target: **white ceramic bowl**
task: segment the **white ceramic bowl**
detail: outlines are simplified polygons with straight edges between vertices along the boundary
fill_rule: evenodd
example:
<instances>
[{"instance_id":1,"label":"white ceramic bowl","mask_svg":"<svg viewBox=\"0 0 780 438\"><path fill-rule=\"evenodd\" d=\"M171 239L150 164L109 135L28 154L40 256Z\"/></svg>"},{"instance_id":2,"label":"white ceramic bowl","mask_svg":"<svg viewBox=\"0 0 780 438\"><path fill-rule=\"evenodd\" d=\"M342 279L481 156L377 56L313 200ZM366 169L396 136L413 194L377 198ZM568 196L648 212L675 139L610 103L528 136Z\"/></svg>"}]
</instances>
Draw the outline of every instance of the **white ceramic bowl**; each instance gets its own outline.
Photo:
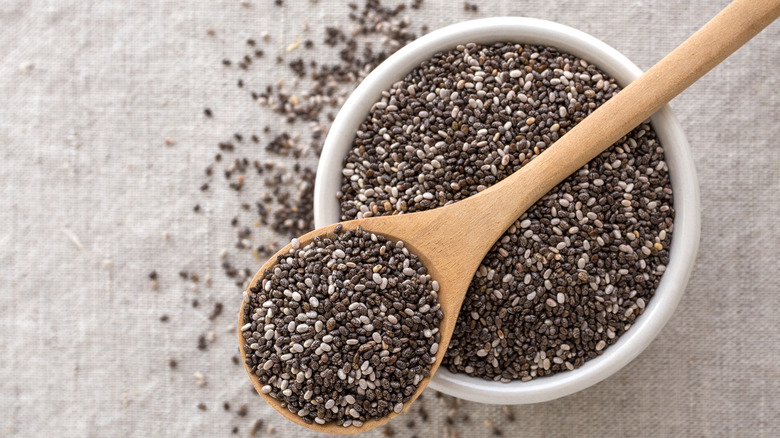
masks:
<instances>
[{"instance_id":1,"label":"white ceramic bowl","mask_svg":"<svg viewBox=\"0 0 780 438\"><path fill-rule=\"evenodd\" d=\"M683 293L694 263L699 241L700 227L700 201L695 168L688 144L679 122L667 106L653 116L651 121L664 148L674 192L674 207L676 212L669 263L654 297L649 302L644 313L637 318L633 326L600 356L588 361L578 369L524 382L500 383L452 373L441 367L430 383L430 387L455 397L484 403L501 404L523 404L547 401L582 390L608 377L630 362L650 344L673 313ZM341 173L343 160L352 144L356 130L380 94L436 52L454 49L459 44L473 42L486 44L504 41L552 46L589 61L614 78L623 87L642 73L637 66L610 46L585 33L557 23L534 19L514 17L503 17L475 20L452 25L432 32L407 45L378 66L354 91L336 117L325 142L317 173L314 197L314 224L319 227L339 221L340 209L335 195L341 186Z\"/></svg>"}]
</instances>

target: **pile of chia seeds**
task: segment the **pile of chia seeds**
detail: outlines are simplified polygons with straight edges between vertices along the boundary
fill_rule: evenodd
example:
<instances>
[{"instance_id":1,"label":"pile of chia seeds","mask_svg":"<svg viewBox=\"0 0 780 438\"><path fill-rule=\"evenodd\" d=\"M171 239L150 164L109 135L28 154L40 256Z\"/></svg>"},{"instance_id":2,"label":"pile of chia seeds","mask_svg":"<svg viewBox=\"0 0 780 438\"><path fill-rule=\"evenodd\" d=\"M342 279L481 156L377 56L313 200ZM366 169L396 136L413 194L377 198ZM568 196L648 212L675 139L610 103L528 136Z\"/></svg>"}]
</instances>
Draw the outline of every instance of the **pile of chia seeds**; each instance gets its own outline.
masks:
<instances>
[{"instance_id":1,"label":"pile of chia seeds","mask_svg":"<svg viewBox=\"0 0 780 438\"><path fill-rule=\"evenodd\" d=\"M424 377L428 377L438 349L440 336L438 328L442 315L437 299L438 283L431 279L418 257L407 250L401 241L393 243L382 236L360 230L342 231L339 225L334 232L303 247L294 238L289 253L278 257L275 269L265 271L261 280L245 294L244 324L241 328L245 341L246 363L263 384L262 392L280 400L285 407L308 423L324 424L334 422L345 427L360 426L368 419L378 419L401 410L414 393Z\"/></svg>"},{"instance_id":2,"label":"pile of chia seeds","mask_svg":"<svg viewBox=\"0 0 780 438\"><path fill-rule=\"evenodd\" d=\"M498 381L527 380L577 368L615 343L644 310L666 268L673 224L672 193L663 150L649 124L641 125L553 189L513 224L484 258L471 283L443 364L452 371ZM528 163L620 89L614 80L588 62L550 47L504 43L485 46L471 43L434 55L383 94L357 132L353 149L345 156L340 202L343 220L426 210L453 203L484 190Z\"/></svg>"}]
</instances>

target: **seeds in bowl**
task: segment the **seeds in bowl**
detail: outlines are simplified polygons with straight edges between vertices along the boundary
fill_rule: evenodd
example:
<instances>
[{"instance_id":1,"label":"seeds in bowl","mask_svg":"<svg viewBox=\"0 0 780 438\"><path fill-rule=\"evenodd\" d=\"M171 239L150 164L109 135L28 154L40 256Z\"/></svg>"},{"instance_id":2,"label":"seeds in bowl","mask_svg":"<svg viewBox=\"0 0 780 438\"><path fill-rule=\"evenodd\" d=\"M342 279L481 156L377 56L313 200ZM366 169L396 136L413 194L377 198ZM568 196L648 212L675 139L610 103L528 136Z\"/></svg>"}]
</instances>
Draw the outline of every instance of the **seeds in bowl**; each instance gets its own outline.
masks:
<instances>
[{"instance_id":1,"label":"seeds in bowl","mask_svg":"<svg viewBox=\"0 0 780 438\"><path fill-rule=\"evenodd\" d=\"M667 264L673 224L672 192L663 150L650 124L644 123L550 191L513 224L486 255L472 280L443 363L449 370L496 381L527 380L577 368L603 352L628 330L652 297ZM613 79L586 61L550 47L504 43L482 45L470 43L435 55L384 92L359 128L352 148L345 158L339 201L343 220L422 211L456 202L478 193L526 165L620 89Z\"/></svg>"},{"instance_id":2,"label":"seeds in bowl","mask_svg":"<svg viewBox=\"0 0 780 438\"><path fill-rule=\"evenodd\" d=\"M443 316L437 301L438 283L432 280L418 257L407 249L401 241L395 242L361 229L342 231L340 224L335 231L304 246L294 239L288 254L278 257L276 267L267 271L245 297L243 334L247 365L263 386L261 392L275 398L308 423L324 424L330 422L345 426L361 426L365 420L381 418L400 411L430 372L440 340L439 324Z\"/></svg>"}]
</instances>

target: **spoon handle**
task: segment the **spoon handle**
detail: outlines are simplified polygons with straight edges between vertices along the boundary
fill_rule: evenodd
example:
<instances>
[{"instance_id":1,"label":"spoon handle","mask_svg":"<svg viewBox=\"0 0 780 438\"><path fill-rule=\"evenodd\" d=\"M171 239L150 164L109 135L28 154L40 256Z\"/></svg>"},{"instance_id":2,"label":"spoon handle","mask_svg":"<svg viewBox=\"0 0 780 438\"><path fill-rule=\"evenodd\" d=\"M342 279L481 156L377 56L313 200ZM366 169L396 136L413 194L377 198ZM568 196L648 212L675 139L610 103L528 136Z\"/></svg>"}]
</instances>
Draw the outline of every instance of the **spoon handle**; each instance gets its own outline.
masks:
<instances>
[{"instance_id":1,"label":"spoon handle","mask_svg":"<svg viewBox=\"0 0 780 438\"><path fill-rule=\"evenodd\" d=\"M684 42L624 89L610 99L525 166L507 178L507 184L497 184L474 198L483 208L475 210L489 211L492 222L509 225L547 192L645 120L744 44L780 16L780 0L735 0ZM474 219L484 224L486 218ZM489 208L501 204L501 209ZM503 227L496 236L503 234Z\"/></svg>"}]
</instances>

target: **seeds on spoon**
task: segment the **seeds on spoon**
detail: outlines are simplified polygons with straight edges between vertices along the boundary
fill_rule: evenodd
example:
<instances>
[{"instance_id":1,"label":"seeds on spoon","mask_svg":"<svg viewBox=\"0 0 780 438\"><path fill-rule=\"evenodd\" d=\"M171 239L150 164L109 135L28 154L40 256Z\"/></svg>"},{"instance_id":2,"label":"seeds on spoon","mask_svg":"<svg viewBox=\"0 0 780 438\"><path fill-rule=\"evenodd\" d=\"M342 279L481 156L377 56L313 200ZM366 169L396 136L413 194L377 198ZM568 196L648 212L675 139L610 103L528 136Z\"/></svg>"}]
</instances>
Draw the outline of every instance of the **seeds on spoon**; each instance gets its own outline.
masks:
<instances>
[{"instance_id":1,"label":"seeds on spoon","mask_svg":"<svg viewBox=\"0 0 780 438\"><path fill-rule=\"evenodd\" d=\"M416 391L422 379L429 376L440 338L438 327L443 315L437 300L438 284L432 280L417 256L409 252L402 242L395 242L363 230L343 231L339 225L335 231L304 246L294 238L288 255L278 256L276 267L266 272L245 298L243 333L247 364L263 385L261 391L279 400L285 407L308 423L324 424L330 422L345 426L361 426L365 421L384 417L400 410Z\"/></svg>"}]
</instances>

